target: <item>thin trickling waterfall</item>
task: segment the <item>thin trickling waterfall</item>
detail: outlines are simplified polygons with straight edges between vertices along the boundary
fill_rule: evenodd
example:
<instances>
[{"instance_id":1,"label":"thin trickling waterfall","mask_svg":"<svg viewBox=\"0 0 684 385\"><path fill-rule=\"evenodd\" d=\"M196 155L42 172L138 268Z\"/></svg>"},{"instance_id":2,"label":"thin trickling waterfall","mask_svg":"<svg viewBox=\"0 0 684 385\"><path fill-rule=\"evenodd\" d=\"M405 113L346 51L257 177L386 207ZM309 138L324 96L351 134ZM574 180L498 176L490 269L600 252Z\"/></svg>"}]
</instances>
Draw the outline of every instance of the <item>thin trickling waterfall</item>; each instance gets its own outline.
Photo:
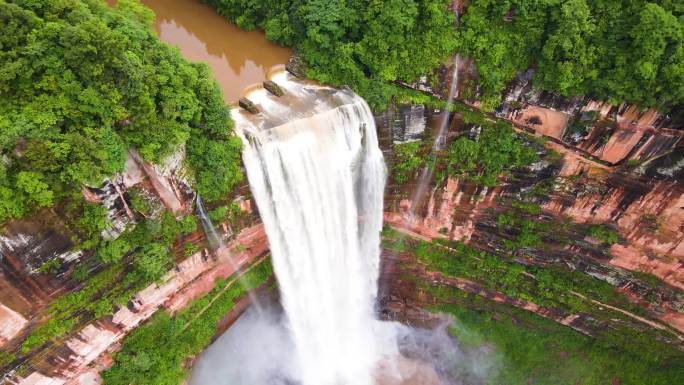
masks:
<instances>
[{"instance_id":1,"label":"thin trickling waterfall","mask_svg":"<svg viewBox=\"0 0 684 385\"><path fill-rule=\"evenodd\" d=\"M234 257L229 249L225 244L222 237L217 232L211 220L208 216L201 197L197 194L196 203L197 214L206 236L210 247L214 252L217 257L230 263L237 274L241 274L242 272L240 265L235 261ZM242 279L238 279L238 281L245 289L252 305L258 313L263 313L263 307L255 293L244 283Z\"/></svg>"},{"instance_id":2,"label":"thin trickling waterfall","mask_svg":"<svg viewBox=\"0 0 684 385\"><path fill-rule=\"evenodd\" d=\"M445 145L451 113L450 111L454 98L458 97L458 80L459 68L461 60L458 53L454 58L454 68L444 111L441 118L431 151L430 156L436 151L443 149ZM432 178L434 172L433 167L427 165L423 167L411 200L411 206L409 211L410 221L415 222L415 211L420 205L421 201L426 195L428 186Z\"/></svg>"},{"instance_id":3,"label":"thin trickling waterfall","mask_svg":"<svg viewBox=\"0 0 684 385\"><path fill-rule=\"evenodd\" d=\"M373 116L364 100L347 90L337 90L297 81L284 71L272 77L285 91L285 96L277 98L260 89L247 95L260 108L261 114L251 115L239 110L234 111L237 127L245 142L243 157L251 187L268 235L275 271L280 287L282 302L294 341L303 385L371 385L382 349L376 345L377 335L374 305L376 299L385 168L377 140Z\"/></svg>"},{"instance_id":4,"label":"thin trickling waterfall","mask_svg":"<svg viewBox=\"0 0 684 385\"><path fill-rule=\"evenodd\" d=\"M217 232L213 224L207 214L202 200L199 194L196 198L196 202L197 214L206 236L210 247L215 250L224 248L224 244L222 239Z\"/></svg>"}]
</instances>

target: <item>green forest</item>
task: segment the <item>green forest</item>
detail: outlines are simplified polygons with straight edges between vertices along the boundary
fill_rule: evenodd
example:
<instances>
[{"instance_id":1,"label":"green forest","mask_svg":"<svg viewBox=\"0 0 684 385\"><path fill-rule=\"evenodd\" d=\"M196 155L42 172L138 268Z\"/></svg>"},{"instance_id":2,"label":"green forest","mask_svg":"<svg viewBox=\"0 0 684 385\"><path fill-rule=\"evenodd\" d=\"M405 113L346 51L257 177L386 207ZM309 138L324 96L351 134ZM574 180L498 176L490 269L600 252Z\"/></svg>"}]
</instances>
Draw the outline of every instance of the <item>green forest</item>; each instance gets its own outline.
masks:
<instances>
[{"instance_id":1,"label":"green forest","mask_svg":"<svg viewBox=\"0 0 684 385\"><path fill-rule=\"evenodd\" d=\"M447 0L410 0L368 1L360 0L342 1L322 0L302 1L220 0L204 0L220 13L243 29L259 28L264 30L268 38L280 44L295 48L301 53L307 64L307 76L332 85L348 85L365 98L369 105L376 110L383 109L396 91L393 82L397 80L412 81L444 62L456 48L455 16L447 10Z\"/></svg>"},{"instance_id":2,"label":"green forest","mask_svg":"<svg viewBox=\"0 0 684 385\"><path fill-rule=\"evenodd\" d=\"M159 41L152 30L153 14L134 0L122 0L114 9L97 0L67 0L50 2L0 1L0 46L0 221L20 217L63 200L79 200L80 185L99 186L103 179L123 169L127 148L136 148L146 161L159 162L184 145L197 190L210 201L224 196L242 177L239 167L239 142L231 133L231 120L218 86L206 64L187 62L177 50ZM535 68L535 86L567 96L586 94L616 104L624 101L668 112L684 106L684 4L668 0L654 2L605 0L473 1L458 21L445 0L340 1L320 0L305 1L205 0L242 29L262 28L270 40L296 48L306 61L308 76L333 85L349 85L366 98L374 110L382 109L398 91L395 81L412 81L434 69L458 51L475 59L482 104L486 110L498 106L501 92L520 70Z\"/></svg>"},{"instance_id":3,"label":"green forest","mask_svg":"<svg viewBox=\"0 0 684 385\"><path fill-rule=\"evenodd\" d=\"M468 7L458 31L458 50L474 58L478 72L483 104L491 108L499 104L501 92L517 73L530 67L536 70L534 81L537 87L566 96L587 95L616 105L624 101L646 107L655 107L666 112L684 106L684 3L678 1L566 0L510 1L474 0Z\"/></svg>"},{"instance_id":4,"label":"green forest","mask_svg":"<svg viewBox=\"0 0 684 385\"><path fill-rule=\"evenodd\" d=\"M100 186L103 179L123 170L128 148L136 148L145 160L157 163L184 145L189 169L195 171L196 189L209 200L220 198L242 179L239 162L240 141L232 135L229 111L224 104L221 91L206 64L191 63L184 59L177 50L161 42L152 31L153 13L136 1L122 0L115 9L98 0L28 1L0 1L0 100L0 222L13 218L20 218L42 207L49 207L60 201L81 201L81 185ZM76 204L85 215L87 210Z\"/></svg>"},{"instance_id":5,"label":"green forest","mask_svg":"<svg viewBox=\"0 0 684 385\"><path fill-rule=\"evenodd\" d=\"M684 3L676 1L561 0L475 0L469 3L456 28L454 13L448 9L450 1L438 0L347 1L327 0L301 1L205 0L231 21L245 29L262 28L270 40L298 49L308 65L307 75L326 83L349 85L366 98L373 109L381 109L396 92L393 81L414 81L456 52L474 58L477 67L478 83L483 107L491 110L499 104L501 93L518 72L534 67L536 87L566 96L586 95L615 104L625 101L644 107L655 107L665 112L679 110L684 104Z\"/></svg>"}]
</instances>

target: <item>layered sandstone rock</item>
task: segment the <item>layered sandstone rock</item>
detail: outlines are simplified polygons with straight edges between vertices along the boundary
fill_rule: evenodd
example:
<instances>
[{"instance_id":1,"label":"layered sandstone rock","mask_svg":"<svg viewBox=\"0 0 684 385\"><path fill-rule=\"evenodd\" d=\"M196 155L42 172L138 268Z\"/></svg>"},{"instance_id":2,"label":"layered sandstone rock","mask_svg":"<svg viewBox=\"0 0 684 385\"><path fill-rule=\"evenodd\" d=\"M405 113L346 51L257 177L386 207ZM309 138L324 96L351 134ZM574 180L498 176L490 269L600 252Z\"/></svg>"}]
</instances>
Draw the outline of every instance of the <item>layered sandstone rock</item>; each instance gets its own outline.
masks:
<instances>
[{"instance_id":1,"label":"layered sandstone rock","mask_svg":"<svg viewBox=\"0 0 684 385\"><path fill-rule=\"evenodd\" d=\"M28 321L22 316L5 305L0 303L0 348L2 347L11 340L24 328Z\"/></svg>"},{"instance_id":2,"label":"layered sandstone rock","mask_svg":"<svg viewBox=\"0 0 684 385\"><path fill-rule=\"evenodd\" d=\"M162 307L172 310L178 310L194 299L213 288L214 281L218 277L226 278L236 272L236 269L250 263L266 252L267 242L262 224L245 229L225 248L217 258L206 255L206 251L199 252L187 258L164 276L161 284L151 284L136 295L129 306L119 309L113 316L94 321L83 328L75 335L67 339L59 349L52 349L35 367L50 368L49 372L35 370L23 378L16 378L13 382L20 385L85 384L97 384L99 380L89 365L106 352L116 348L123 337Z\"/></svg>"}]
</instances>

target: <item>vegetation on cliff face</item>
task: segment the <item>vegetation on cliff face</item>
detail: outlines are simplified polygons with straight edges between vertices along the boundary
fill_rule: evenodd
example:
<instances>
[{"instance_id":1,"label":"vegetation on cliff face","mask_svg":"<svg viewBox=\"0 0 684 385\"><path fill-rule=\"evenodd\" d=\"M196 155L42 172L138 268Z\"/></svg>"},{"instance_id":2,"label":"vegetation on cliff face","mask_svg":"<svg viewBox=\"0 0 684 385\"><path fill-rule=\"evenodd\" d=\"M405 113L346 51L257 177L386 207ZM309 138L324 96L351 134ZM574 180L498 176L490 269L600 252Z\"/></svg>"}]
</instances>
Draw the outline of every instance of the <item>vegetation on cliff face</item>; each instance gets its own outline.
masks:
<instances>
[{"instance_id":1,"label":"vegetation on cliff face","mask_svg":"<svg viewBox=\"0 0 684 385\"><path fill-rule=\"evenodd\" d=\"M173 243L180 237L196 230L198 224L194 216L188 216L181 220L176 220L170 213L164 213L160 218L144 220L115 239L102 241L94 254L104 268L96 274L88 274L89 267L95 270L92 259L89 264L80 264L81 274L78 269L73 273L74 280L81 278L85 280L78 290L60 297L48 307L44 314L45 322L37 326L22 343L20 351L24 354L51 341L69 334L88 321L112 314L117 306L124 306L134 294L159 278L171 267L173 260L171 249Z\"/></svg>"},{"instance_id":2,"label":"vegetation on cliff face","mask_svg":"<svg viewBox=\"0 0 684 385\"><path fill-rule=\"evenodd\" d=\"M204 0L232 22L245 29L261 28L265 31L268 38L281 44L296 48L302 55L308 67L307 76L334 85L349 85L367 100L374 109L382 108L396 89L389 83L396 80L413 81L445 60L455 47L454 15L447 9L449 1L443 0L340 1L332 0L299 1L283 0L265 2L258 0Z\"/></svg>"},{"instance_id":3,"label":"vegetation on cliff face","mask_svg":"<svg viewBox=\"0 0 684 385\"><path fill-rule=\"evenodd\" d=\"M213 200L230 190L241 178L239 166L239 140L231 134L231 120L218 86L206 65L187 62L176 49L160 42L151 29L153 14L134 0L120 0L116 8L109 8L100 0L68 0L57 2L14 1L0 1L0 47L0 207L0 221L25 216L38 207L48 207L62 199L78 200L82 184L98 186L104 178L123 170L127 148L134 146L147 161L159 162L179 147L186 146L189 166L196 171L197 190ZM210 167L213 179L202 174Z\"/></svg>"},{"instance_id":4,"label":"vegetation on cliff face","mask_svg":"<svg viewBox=\"0 0 684 385\"><path fill-rule=\"evenodd\" d=\"M392 173L394 180L398 183L403 184L413 177L419 169L425 162L424 156L419 153L422 143L421 141L414 141L412 142L402 143L394 145L394 164L392 168Z\"/></svg>"},{"instance_id":5,"label":"vegetation on cliff face","mask_svg":"<svg viewBox=\"0 0 684 385\"><path fill-rule=\"evenodd\" d=\"M684 353L658 340L662 336L674 337L667 332L646 327L641 330L635 327L625 315L595 303L591 299L641 314L639 306L630 302L626 296L608 283L561 265L536 266L501 257L457 242L443 241L428 242L410 238L391 229L384 229L383 234L384 249L411 254L429 275L416 274L414 262L404 262L402 278L413 283L422 301L434 304L431 310L449 313L455 317L450 331L463 345L491 350L488 363L493 367L487 383L498 384L608 384L612 383L633 384L672 384L684 381ZM529 301L558 313L562 317L573 314L585 315L593 324L583 325L592 333L591 337L529 311L485 298L479 288L475 294L464 291L447 282L458 278L475 283L488 292L498 292L516 300ZM433 273L438 273L446 279L436 279Z\"/></svg>"},{"instance_id":6,"label":"vegetation on cliff face","mask_svg":"<svg viewBox=\"0 0 684 385\"><path fill-rule=\"evenodd\" d=\"M459 242L444 241L430 242L411 240L402 240L402 236L387 230L383 233L387 249L409 252L430 271L440 272L447 276L464 278L482 285L486 289L500 292L512 298L532 302L538 305L567 312L590 312L597 306L573 293L578 293L593 299L638 313L643 313L639 306L632 304L624 294L618 292L610 284L580 272L557 266L544 266L524 265L515 261L471 247Z\"/></svg>"},{"instance_id":7,"label":"vegetation on cliff face","mask_svg":"<svg viewBox=\"0 0 684 385\"><path fill-rule=\"evenodd\" d=\"M473 57L476 61L483 104L486 108L494 108L500 100L500 93L519 71L532 67L536 69L534 82L539 88L570 96L585 94L616 104L626 101L645 107L655 107L667 111L682 107L684 100L684 6L674 1L571 0L567 1L549 0L536 1L514 0L508 1L474 0L468 6L458 32L458 50Z\"/></svg>"},{"instance_id":8,"label":"vegetation on cliff face","mask_svg":"<svg viewBox=\"0 0 684 385\"><path fill-rule=\"evenodd\" d=\"M438 180L443 180L446 176L469 180L479 185L491 187L495 186L499 177L531 164L540 159L525 137L516 133L509 122L491 120L481 113L457 104L451 108L459 111L464 123L472 127L471 132L463 131L459 133L459 137L449 143L446 152L434 155L432 149L434 138L429 138L419 141L395 144L393 148L393 165L391 169L394 181L403 184L415 177L422 167L434 167Z\"/></svg>"},{"instance_id":9,"label":"vegetation on cliff face","mask_svg":"<svg viewBox=\"0 0 684 385\"><path fill-rule=\"evenodd\" d=\"M513 169L525 167L539 158L530 147L526 146L521 138L515 134L509 123L498 121L494 123L484 120L479 127L480 132L476 141L466 137L460 137L450 144L447 159L447 174L451 176L466 177L482 185L492 187L496 185L497 178L502 174Z\"/></svg>"},{"instance_id":10,"label":"vegetation on cliff face","mask_svg":"<svg viewBox=\"0 0 684 385\"><path fill-rule=\"evenodd\" d=\"M462 293L455 289L442 287L442 294L449 296L448 305L439 305L434 309L454 315L455 321L449 331L461 341L469 346L480 346L484 344L494 349L495 365L490 383L513 385L537 384L542 385L575 384L600 385L611 384L666 385L684 382L683 353L672 347L656 342L636 331L625 329L605 333L597 338L591 338L569 328L526 311Z\"/></svg>"},{"instance_id":11,"label":"vegetation on cliff face","mask_svg":"<svg viewBox=\"0 0 684 385\"><path fill-rule=\"evenodd\" d=\"M121 350L115 354L113 367L103 372L104 385L144 384L155 385L180 385L186 377L186 360L201 352L211 341L216 332L217 324L244 294L246 289L253 289L264 283L273 274L269 259L254 267L243 276L241 285L237 283L233 277L229 280L218 280L215 288L208 294L192 303L173 317L164 311L158 313L142 326L138 328L125 338Z\"/></svg>"}]
</instances>

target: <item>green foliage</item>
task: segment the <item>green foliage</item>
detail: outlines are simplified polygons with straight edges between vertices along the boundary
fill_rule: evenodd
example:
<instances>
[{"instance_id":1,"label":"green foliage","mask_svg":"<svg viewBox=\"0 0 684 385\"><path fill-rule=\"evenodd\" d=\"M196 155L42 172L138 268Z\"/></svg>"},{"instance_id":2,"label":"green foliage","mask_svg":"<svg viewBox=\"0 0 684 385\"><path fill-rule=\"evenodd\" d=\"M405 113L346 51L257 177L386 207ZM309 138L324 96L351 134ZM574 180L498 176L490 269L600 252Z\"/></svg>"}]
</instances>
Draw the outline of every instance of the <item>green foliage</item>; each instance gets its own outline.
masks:
<instances>
[{"instance_id":1,"label":"green foliage","mask_svg":"<svg viewBox=\"0 0 684 385\"><path fill-rule=\"evenodd\" d=\"M589 235L593 238L598 240L605 244L610 245L614 244L619 242L619 236L617 232L609 227L605 225L592 225L589 229Z\"/></svg>"},{"instance_id":2,"label":"green foliage","mask_svg":"<svg viewBox=\"0 0 684 385\"><path fill-rule=\"evenodd\" d=\"M392 174L395 181L400 184L407 182L411 178L412 178L421 165L423 165L425 161L424 156L420 156L420 152L422 141L416 141L404 143L394 145L394 164L392 168Z\"/></svg>"},{"instance_id":3,"label":"green foliage","mask_svg":"<svg viewBox=\"0 0 684 385\"><path fill-rule=\"evenodd\" d=\"M94 0L67 0L56 2L34 2L15 0L0 2L0 47L0 143L0 222L28 215L35 207L46 207L80 189L82 184L99 185L104 178L124 169L126 147L136 147L147 161L158 162L186 143L192 134L193 142L188 147L190 168L199 173L220 163L215 182L205 175L198 175L198 190L221 194L240 180L237 139L231 136L231 121L219 88L206 65L188 63L176 49L160 42L152 30L153 13L134 0L120 0L115 8Z\"/></svg>"},{"instance_id":4,"label":"green foliage","mask_svg":"<svg viewBox=\"0 0 684 385\"><path fill-rule=\"evenodd\" d=\"M127 253L131 250L132 246L127 241L126 237L121 237L116 239L107 241L102 243L101 244L96 253L97 257L104 263L116 263L120 262Z\"/></svg>"},{"instance_id":5,"label":"green foliage","mask_svg":"<svg viewBox=\"0 0 684 385\"><path fill-rule=\"evenodd\" d=\"M393 250L412 253L429 271L439 272L447 276L465 278L481 285L488 290L495 290L513 298L533 302L538 305L571 313L592 311L594 304L571 293L576 292L590 298L640 314L645 313L639 306L631 303L628 298L608 283L574 270L568 270L564 267L551 265L543 266L523 265L509 259L476 249L459 242L442 241L430 242L415 240L395 232L383 232L383 246Z\"/></svg>"},{"instance_id":6,"label":"green foliage","mask_svg":"<svg viewBox=\"0 0 684 385\"><path fill-rule=\"evenodd\" d=\"M631 158L633 159L629 159L625 162L625 166L628 168L633 169L637 167L641 164L641 161L638 159Z\"/></svg>"},{"instance_id":7,"label":"green foliage","mask_svg":"<svg viewBox=\"0 0 684 385\"><path fill-rule=\"evenodd\" d=\"M0 367L2 367L9 364L13 362L16 358L15 354L5 351L0 351Z\"/></svg>"},{"instance_id":8,"label":"green foliage","mask_svg":"<svg viewBox=\"0 0 684 385\"><path fill-rule=\"evenodd\" d=\"M39 266L37 270L39 273L46 274L53 274L59 271L60 269L62 264L61 259L57 258L53 258L43 263Z\"/></svg>"},{"instance_id":9,"label":"green foliage","mask_svg":"<svg viewBox=\"0 0 684 385\"><path fill-rule=\"evenodd\" d=\"M587 123L580 120L574 120L569 124L567 136L574 136L585 137L590 130L590 126L587 125Z\"/></svg>"},{"instance_id":10,"label":"green foliage","mask_svg":"<svg viewBox=\"0 0 684 385\"><path fill-rule=\"evenodd\" d=\"M130 203L133 209L141 214L146 217L152 215L155 210L155 203L142 189L136 188L132 188L127 191Z\"/></svg>"},{"instance_id":11,"label":"green foliage","mask_svg":"<svg viewBox=\"0 0 684 385\"><path fill-rule=\"evenodd\" d=\"M450 144L447 160L447 173L452 176L465 177L485 186L493 187L496 183L497 178L501 173L528 165L538 159L536 153L519 138L513 131L509 123L501 122L492 123L482 120L481 124L482 130L477 142L465 137L460 137Z\"/></svg>"},{"instance_id":12,"label":"green foliage","mask_svg":"<svg viewBox=\"0 0 684 385\"><path fill-rule=\"evenodd\" d=\"M193 302L186 308L173 317L164 311L160 312L142 326L136 329L124 339L122 348L115 356L115 364L103 373L103 381L107 385L147 384L152 385L176 385L182 383L186 376L185 360L201 352L209 344L216 331L217 324L234 305L238 298L245 294L245 289L256 288L267 280L272 274L271 262L267 260L249 270L242 279L245 286L220 279L213 290L202 298Z\"/></svg>"},{"instance_id":13,"label":"green foliage","mask_svg":"<svg viewBox=\"0 0 684 385\"><path fill-rule=\"evenodd\" d=\"M143 246L136 256L133 262L135 269L147 279L152 280L156 279L162 276L169 266L171 261L168 251L168 249L165 245L158 243L150 243Z\"/></svg>"},{"instance_id":14,"label":"green foliage","mask_svg":"<svg viewBox=\"0 0 684 385\"><path fill-rule=\"evenodd\" d=\"M83 212L80 218L76 222L77 229L84 235L85 239L95 242L100 236L101 232L110 226L110 222L108 218L108 211L104 206L96 204L89 204L85 203L83 207Z\"/></svg>"},{"instance_id":15,"label":"green foliage","mask_svg":"<svg viewBox=\"0 0 684 385\"><path fill-rule=\"evenodd\" d=\"M183 246L183 252L185 256L190 256L194 254L200 250L198 246L191 242L185 242Z\"/></svg>"},{"instance_id":16,"label":"green foliage","mask_svg":"<svg viewBox=\"0 0 684 385\"><path fill-rule=\"evenodd\" d=\"M513 239L504 239L504 246L509 250L516 251L523 248L532 248L542 246L542 236L548 236L550 229L549 224L543 222L536 217L542 212L539 204L530 202L520 201L513 201L511 204L511 210L497 215L497 224L500 230L512 231L514 234Z\"/></svg>"},{"instance_id":17,"label":"green foliage","mask_svg":"<svg viewBox=\"0 0 684 385\"><path fill-rule=\"evenodd\" d=\"M70 332L76 325L76 320L73 319L63 320L52 318L33 331L23 342L20 349L21 353L27 353L32 349L43 345L52 339Z\"/></svg>"},{"instance_id":18,"label":"green foliage","mask_svg":"<svg viewBox=\"0 0 684 385\"><path fill-rule=\"evenodd\" d=\"M437 66L453 52L455 45L454 16L447 8L449 2L445 0L424 0L354 1L316 0L307 2L284 0L265 2L257 0L204 0L231 21L245 29L262 28L268 38L284 45L296 48L302 55L308 68L307 75L325 83L336 85L347 84L364 97L373 109L382 109L396 89L389 83L396 80L412 81Z\"/></svg>"},{"instance_id":19,"label":"green foliage","mask_svg":"<svg viewBox=\"0 0 684 385\"><path fill-rule=\"evenodd\" d=\"M484 109L493 109L499 102L499 94L518 72L531 67L536 69L534 82L537 87L569 96L585 94L617 104L625 101L645 107L655 107L666 111L681 108L684 98L684 26L681 20L684 10L673 1L648 2L643 0L627 2L616 0L544 0L531 2L523 0L502 1L476 0L469 4L458 30L458 50L473 57L476 61Z\"/></svg>"},{"instance_id":20,"label":"green foliage","mask_svg":"<svg viewBox=\"0 0 684 385\"><path fill-rule=\"evenodd\" d=\"M16 174L16 186L18 190L26 195L26 200L42 207L51 206L53 199L53 194L48 185L42 180L42 176L38 173L26 171L23 171Z\"/></svg>"},{"instance_id":21,"label":"green foliage","mask_svg":"<svg viewBox=\"0 0 684 385\"><path fill-rule=\"evenodd\" d=\"M81 282L85 281L88 277L89 273L89 270L87 266L83 264L79 264L74 270L71 274L71 278L76 281Z\"/></svg>"},{"instance_id":22,"label":"green foliage","mask_svg":"<svg viewBox=\"0 0 684 385\"><path fill-rule=\"evenodd\" d=\"M542 56L538 69L538 80L547 89L554 90L564 95L574 95L582 93L582 86L585 81L593 81L598 75L597 71L593 65L596 59L596 48L586 41L595 31L595 27L591 20L590 10L586 0L570 0L561 3L559 7L551 9L551 16L549 23L552 29L548 33L541 51Z\"/></svg>"},{"instance_id":23,"label":"green foliage","mask_svg":"<svg viewBox=\"0 0 684 385\"><path fill-rule=\"evenodd\" d=\"M236 137L232 136L216 139L207 138L194 134L187 143L187 151L188 161L195 167L196 189L206 202L216 201L226 197L227 193L236 185L243 180L240 163L240 157L241 141Z\"/></svg>"},{"instance_id":24,"label":"green foliage","mask_svg":"<svg viewBox=\"0 0 684 385\"><path fill-rule=\"evenodd\" d=\"M459 341L469 346L479 347L485 344L493 348L493 359L499 370L493 370L486 382L492 384L525 385L532 383L543 385L572 384L601 385L615 383L642 385L666 385L684 382L684 355L673 347L653 340L653 336L627 327L611 330L597 331L598 338L591 338L569 328L524 310L482 299L477 300L451 288L440 287L442 295L451 299L450 304L437 306L435 310L449 313L455 317L450 331Z\"/></svg>"},{"instance_id":25,"label":"green foliage","mask_svg":"<svg viewBox=\"0 0 684 385\"><path fill-rule=\"evenodd\" d=\"M146 283L159 279L171 265L172 259L170 252L171 246L182 235L186 235L196 230L198 224L195 216L187 216L180 220L176 220L171 213L166 212L159 218L153 218L144 220L132 229L120 235L117 239L104 242L97 252L98 258L105 263L120 263L127 255L133 266L133 274L129 279L133 282Z\"/></svg>"},{"instance_id":26,"label":"green foliage","mask_svg":"<svg viewBox=\"0 0 684 385\"><path fill-rule=\"evenodd\" d=\"M219 224L226 220L228 213L228 206L220 206L210 211L209 210L208 216L213 223L215 225Z\"/></svg>"}]
</instances>

